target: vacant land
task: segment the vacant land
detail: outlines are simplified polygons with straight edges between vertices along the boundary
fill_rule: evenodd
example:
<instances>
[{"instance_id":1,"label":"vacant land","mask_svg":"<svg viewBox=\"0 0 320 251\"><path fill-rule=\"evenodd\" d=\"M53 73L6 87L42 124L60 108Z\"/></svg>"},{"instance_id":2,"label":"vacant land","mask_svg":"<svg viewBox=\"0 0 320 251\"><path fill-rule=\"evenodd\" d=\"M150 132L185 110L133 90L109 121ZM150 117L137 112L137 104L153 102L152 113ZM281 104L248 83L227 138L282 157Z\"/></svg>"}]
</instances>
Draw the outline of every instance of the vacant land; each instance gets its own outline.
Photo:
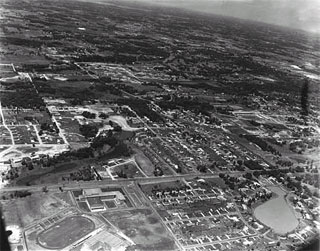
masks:
<instances>
[{"instance_id":1,"label":"vacant land","mask_svg":"<svg viewBox=\"0 0 320 251\"><path fill-rule=\"evenodd\" d=\"M72 216L65 219L53 226L49 229L39 234L38 239L40 245L46 248L53 249L61 249L71 244L80 239L89 233L94 230L95 226L93 221L88 218L80 216Z\"/></svg>"},{"instance_id":2,"label":"vacant land","mask_svg":"<svg viewBox=\"0 0 320 251\"><path fill-rule=\"evenodd\" d=\"M165 228L161 223L159 218L149 209L136 209L134 210L118 212L107 212L102 214L115 225L136 243L139 250L172 250L176 248L175 244L173 240Z\"/></svg>"},{"instance_id":3,"label":"vacant land","mask_svg":"<svg viewBox=\"0 0 320 251\"><path fill-rule=\"evenodd\" d=\"M154 172L155 168L153 164L143 153L143 152L137 149L134 150L137 152L134 157L136 162L144 172L147 176L154 176Z\"/></svg>"},{"instance_id":4,"label":"vacant land","mask_svg":"<svg viewBox=\"0 0 320 251\"><path fill-rule=\"evenodd\" d=\"M8 201L2 204L3 208L4 215L6 220L6 224L14 224L19 225L24 227L38 220L56 213L62 210L67 207L65 203L56 197L52 196L49 194L40 193L36 193L26 197Z\"/></svg>"}]
</instances>

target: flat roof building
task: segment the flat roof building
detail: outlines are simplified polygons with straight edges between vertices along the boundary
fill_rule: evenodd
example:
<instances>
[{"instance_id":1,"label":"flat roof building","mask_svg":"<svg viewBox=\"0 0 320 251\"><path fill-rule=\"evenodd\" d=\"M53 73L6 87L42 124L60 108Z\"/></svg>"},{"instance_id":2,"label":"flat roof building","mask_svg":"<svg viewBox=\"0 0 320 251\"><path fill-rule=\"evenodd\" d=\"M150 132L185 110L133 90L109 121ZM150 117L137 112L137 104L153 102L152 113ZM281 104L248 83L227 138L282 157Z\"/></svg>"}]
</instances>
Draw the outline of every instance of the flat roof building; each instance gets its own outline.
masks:
<instances>
[{"instance_id":1,"label":"flat roof building","mask_svg":"<svg viewBox=\"0 0 320 251\"><path fill-rule=\"evenodd\" d=\"M90 210L90 211L94 212L98 211L102 211L106 210L106 206L104 202L107 201L115 201L116 204L119 204L126 199L124 195L119 191L112 191L104 192L99 188L92 188L88 189L83 189L82 194L78 198L85 199Z\"/></svg>"}]
</instances>

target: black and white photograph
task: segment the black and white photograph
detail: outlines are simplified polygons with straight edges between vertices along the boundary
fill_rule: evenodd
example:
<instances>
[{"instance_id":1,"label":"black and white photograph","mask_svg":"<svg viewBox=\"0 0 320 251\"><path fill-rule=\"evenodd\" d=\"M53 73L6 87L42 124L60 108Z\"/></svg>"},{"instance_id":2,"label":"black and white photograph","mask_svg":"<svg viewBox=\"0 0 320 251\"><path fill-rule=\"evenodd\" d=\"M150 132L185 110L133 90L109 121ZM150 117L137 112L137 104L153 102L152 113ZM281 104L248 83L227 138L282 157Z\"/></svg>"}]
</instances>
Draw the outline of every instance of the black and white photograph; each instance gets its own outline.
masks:
<instances>
[{"instance_id":1,"label":"black and white photograph","mask_svg":"<svg viewBox=\"0 0 320 251\"><path fill-rule=\"evenodd\" d=\"M319 251L320 215L320 0L0 0L0 251Z\"/></svg>"}]
</instances>

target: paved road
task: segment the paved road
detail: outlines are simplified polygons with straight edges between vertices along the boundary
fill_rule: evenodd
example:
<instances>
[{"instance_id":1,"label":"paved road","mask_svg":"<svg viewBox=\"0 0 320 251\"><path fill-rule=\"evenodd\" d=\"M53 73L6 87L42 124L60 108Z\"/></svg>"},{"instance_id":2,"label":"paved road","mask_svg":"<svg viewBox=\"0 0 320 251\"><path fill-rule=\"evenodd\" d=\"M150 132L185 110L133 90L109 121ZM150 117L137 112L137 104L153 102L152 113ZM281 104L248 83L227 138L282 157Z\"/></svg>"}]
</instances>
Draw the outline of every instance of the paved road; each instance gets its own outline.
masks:
<instances>
[{"instance_id":1,"label":"paved road","mask_svg":"<svg viewBox=\"0 0 320 251\"><path fill-rule=\"evenodd\" d=\"M9 131L12 142L12 146L13 145L15 144L13 134L9 127L6 125L5 120L2 109L1 100L0 102L0 114L3 126Z\"/></svg>"},{"instance_id":2,"label":"paved road","mask_svg":"<svg viewBox=\"0 0 320 251\"><path fill-rule=\"evenodd\" d=\"M220 176L217 174L213 174L187 174L172 176L150 177L138 177L130 179L105 180L99 181L96 180L84 182L71 181L57 184L45 185L45 184L28 186L11 186L5 187L0 190L3 192L7 192L27 190L32 191L41 191L44 186L46 186L49 190L54 189L59 189L60 186L65 190L80 189L87 188L102 187L109 186L122 185L127 186L125 185L131 184L135 182L140 182L144 184L153 183L157 183L175 181L178 179L183 180L183 179L204 178L217 178ZM242 172L232 172L231 174L238 176L242 174ZM223 172L226 173L231 173L229 172Z\"/></svg>"}]
</instances>

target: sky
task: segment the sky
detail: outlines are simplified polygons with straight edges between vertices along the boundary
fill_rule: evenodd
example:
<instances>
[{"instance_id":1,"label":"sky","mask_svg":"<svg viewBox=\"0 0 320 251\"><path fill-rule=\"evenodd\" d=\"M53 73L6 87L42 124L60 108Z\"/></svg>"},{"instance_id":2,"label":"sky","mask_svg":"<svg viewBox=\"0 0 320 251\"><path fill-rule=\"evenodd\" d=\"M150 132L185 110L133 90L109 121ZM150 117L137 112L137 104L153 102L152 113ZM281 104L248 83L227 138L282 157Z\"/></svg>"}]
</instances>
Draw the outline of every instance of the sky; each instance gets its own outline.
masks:
<instances>
[{"instance_id":1,"label":"sky","mask_svg":"<svg viewBox=\"0 0 320 251\"><path fill-rule=\"evenodd\" d=\"M246 19L295 28L320 34L320 0L130 0L134 2L146 2L164 6L168 6L181 8L203 12Z\"/></svg>"}]
</instances>

